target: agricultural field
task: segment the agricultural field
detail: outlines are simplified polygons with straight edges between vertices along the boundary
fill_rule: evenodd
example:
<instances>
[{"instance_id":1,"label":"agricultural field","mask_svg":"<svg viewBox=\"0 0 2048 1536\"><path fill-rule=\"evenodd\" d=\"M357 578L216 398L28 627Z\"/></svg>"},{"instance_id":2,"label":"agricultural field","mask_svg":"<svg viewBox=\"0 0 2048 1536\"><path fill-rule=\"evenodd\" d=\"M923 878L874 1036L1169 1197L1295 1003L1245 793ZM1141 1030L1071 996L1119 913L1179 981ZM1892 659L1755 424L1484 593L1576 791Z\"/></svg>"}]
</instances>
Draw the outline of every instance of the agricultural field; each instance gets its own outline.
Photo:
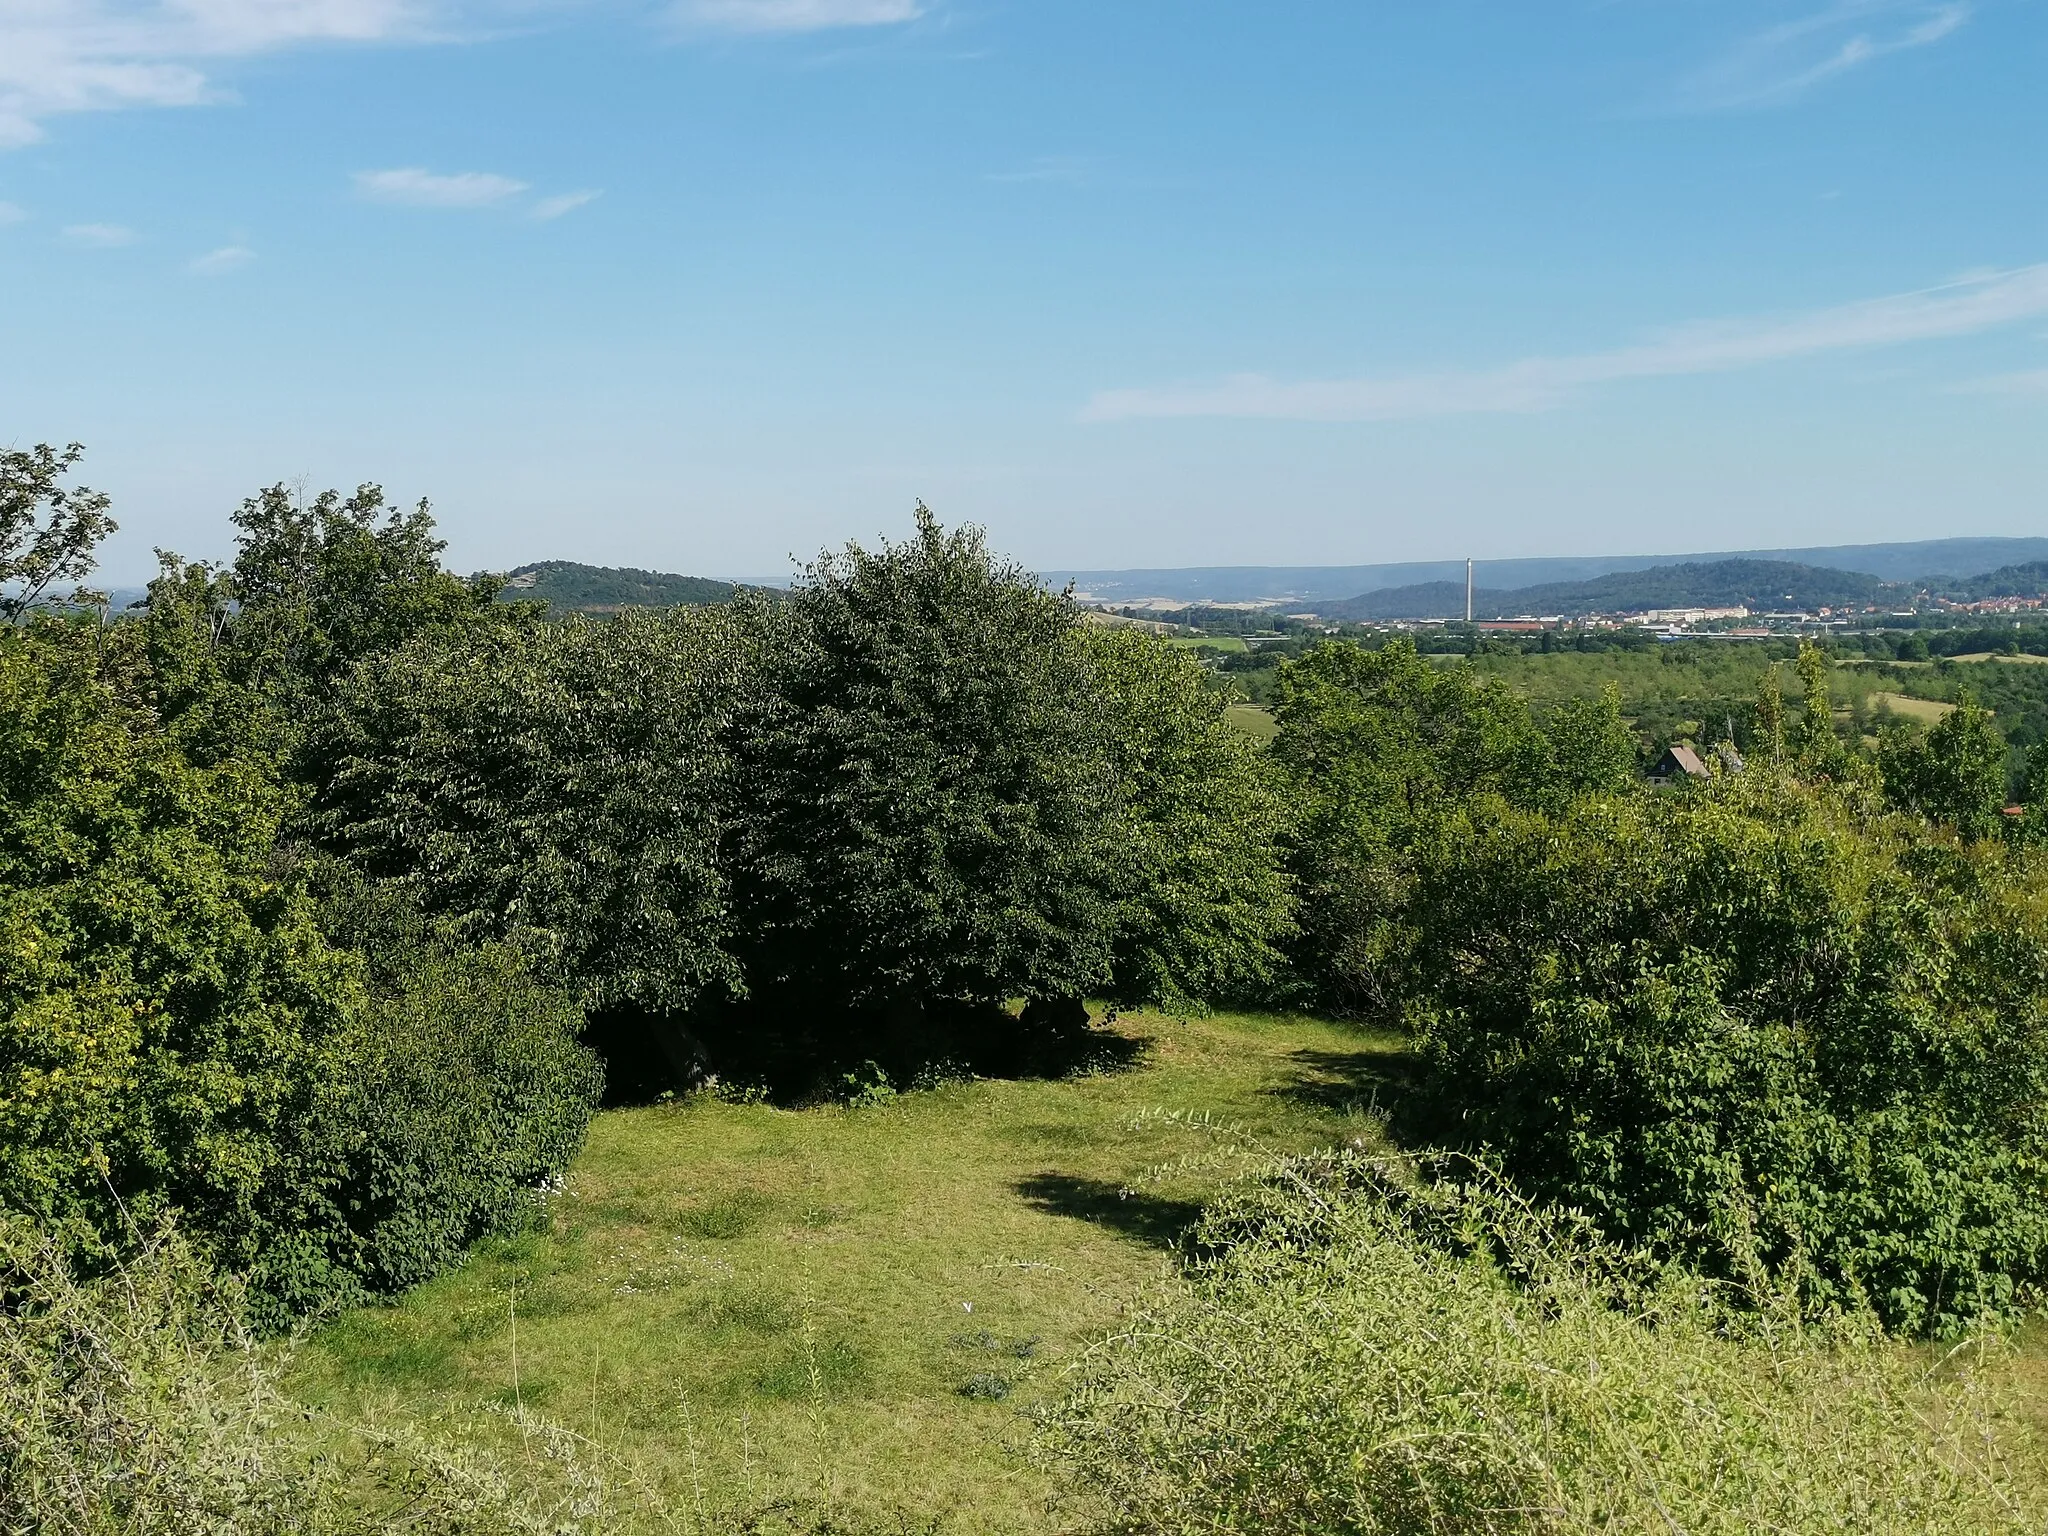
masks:
<instances>
[{"instance_id":1,"label":"agricultural field","mask_svg":"<svg viewBox=\"0 0 2048 1536\"><path fill-rule=\"evenodd\" d=\"M1378 1136L1374 1111L1404 1059L1397 1039L1303 1017L1137 1015L1118 1021L1132 1067L1059 1080L976 1080L798 1110L705 1095L599 1116L541 1235L487 1242L460 1271L329 1324L301 1354L295 1389L309 1407L464 1423L520 1403L639 1463L672 1507L754 1511L785 1505L828 1510L857 1529L1016 1532L1052 1529L1046 1503L1056 1490L1021 1413L1061 1390L1064 1368L1131 1303L1168 1276L1172 1239L1225 1179L1246 1139L1282 1151Z\"/></svg>"}]
</instances>

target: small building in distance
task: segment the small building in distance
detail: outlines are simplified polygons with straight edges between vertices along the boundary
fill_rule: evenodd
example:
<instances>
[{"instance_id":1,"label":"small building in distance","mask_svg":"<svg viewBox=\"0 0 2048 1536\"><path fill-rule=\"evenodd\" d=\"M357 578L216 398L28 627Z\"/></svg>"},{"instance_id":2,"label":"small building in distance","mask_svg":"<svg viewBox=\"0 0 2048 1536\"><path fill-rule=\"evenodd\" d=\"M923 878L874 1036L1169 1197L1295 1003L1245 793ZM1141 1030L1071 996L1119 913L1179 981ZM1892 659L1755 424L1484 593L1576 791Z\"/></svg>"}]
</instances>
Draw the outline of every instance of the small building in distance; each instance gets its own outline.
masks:
<instances>
[{"instance_id":1,"label":"small building in distance","mask_svg":"<svg viewBox=\"0 0 2048 1536\"><path fill-rule=\"evenodd\" d=\"M1668 748L1652 770L1652 780L1666 783L1689 779L1703 780L1710 777L1710 771L1692 747L1681 743Z\"/></svg>"}]
</instances>

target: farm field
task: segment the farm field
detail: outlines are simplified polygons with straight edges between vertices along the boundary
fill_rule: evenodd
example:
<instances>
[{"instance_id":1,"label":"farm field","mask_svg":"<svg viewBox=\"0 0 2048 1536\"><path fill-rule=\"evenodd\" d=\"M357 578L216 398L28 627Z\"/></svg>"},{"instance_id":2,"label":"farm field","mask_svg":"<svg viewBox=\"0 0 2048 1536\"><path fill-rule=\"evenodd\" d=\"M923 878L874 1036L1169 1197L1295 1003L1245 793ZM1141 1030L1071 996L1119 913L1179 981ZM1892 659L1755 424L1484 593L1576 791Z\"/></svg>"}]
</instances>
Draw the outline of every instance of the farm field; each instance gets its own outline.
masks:
<instances>
[{"instance_id":1,"label":"farm field","mask_svg":"<svg viewBox=\"0 0 2048 1536\"><path fill-rule=\"evenodd\" d=\"M325 1327L300 1354L296 1390L308 1404L469 1425L518 1401L641 1465L663 1501L677 1509L827 1511L847 1529L1001 1532L1047 1530L1052 1478L1027 1452L1023 1409L1058 1389L1062 1367L1134 1297L1169 1273L1168 1243L1228 1174L1234 1135L1286 1150L1378 1133L1369 1110L1401 1056L1396 1039L1302 1018L1138 1016L1118 1026L1143 1051L1134 1069L1062 1080L968 1080L855 1105L789 1109L709 1097L602 1114L554 1206L551 1232L485 1244L465 1267L382 1307L358 1310ZM1230 1133L1166 1117L1207 1117Z\"/></svg>"}]
</instances>

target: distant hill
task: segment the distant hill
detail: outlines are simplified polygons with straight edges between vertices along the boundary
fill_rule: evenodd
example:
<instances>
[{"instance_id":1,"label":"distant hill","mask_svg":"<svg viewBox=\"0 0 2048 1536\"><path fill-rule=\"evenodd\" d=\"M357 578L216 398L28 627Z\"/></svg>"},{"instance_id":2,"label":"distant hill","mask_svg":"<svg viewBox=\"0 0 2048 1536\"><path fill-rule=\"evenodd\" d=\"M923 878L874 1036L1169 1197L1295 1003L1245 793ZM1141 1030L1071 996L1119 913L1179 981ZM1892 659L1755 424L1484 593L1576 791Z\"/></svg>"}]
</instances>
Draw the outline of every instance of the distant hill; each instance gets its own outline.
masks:
<instances>
[{"instance_id":1,"label":"distant hill","mask_svg":"<svg viewBox=\"0 0 2048 1536\"><path fill-rule=\"evenodd\" d=\"M742 588L725 581L629 568L607 568L566 561L546 561L514 569L502 596L506 600L546 600L552 612L609 613L632 607L666 607L719 604L731 601Z\"/></svg>"},{"instance_id":2,"label":"distant hill","mask_svg":"<svg viewBox=\"0 0 2048 1536\"><path fill-rule=\"evenodd\" d=\"M1586 581L1611 573L1734 560L1781 562L1861 573L1895 582L1933 577L1954 579L2004 566L2048 560L2048 538L1988 538L1970 537L1913 542L1679 554L1533 558L1477 561L1477 584L1492 591ZM1290 567L1218 567L1045 571L1041 579L1056 589L1071 582L1092 600L1110 604L1154 596L1185 602L1266 602L1307 606L1343 600L1363 593L1440 581L1457 584L1461 614L1465 563L1462 559L1370 565Z\"/></svg>"},{"instance_id":3,"label":"distant hill","mask_svg":"<svg viewBox=\"0 0 2048 1536\"><path fill-rule=\"evenodd\" d=\"M1584 581L1547 583L1506 590L1474 590L1474 618L1500 618L1524 614L1563 615L1698 606L1742 606L1763 611L1863 604L1886 594L1893 589L1875 576L1783 561L1728 559L1613 573ZM1325 617L1355 621L1463 617L1464 583L1437 581L1362 594L1343 602L1316 605Z\"/></svg>"},{"instance_id":4,"label":"distant hill","mask_svg":"<svg viewBox=\"0 0 2048 1536\"><path fill-rule=\"evenodd\" d=\"M1965 601L2012 597L2032 597L2048 594L2048 560L2005 566L1982 575L1959 580L1933 577L1928 584L1939 596Z\"/></svg>"}]
</instances>

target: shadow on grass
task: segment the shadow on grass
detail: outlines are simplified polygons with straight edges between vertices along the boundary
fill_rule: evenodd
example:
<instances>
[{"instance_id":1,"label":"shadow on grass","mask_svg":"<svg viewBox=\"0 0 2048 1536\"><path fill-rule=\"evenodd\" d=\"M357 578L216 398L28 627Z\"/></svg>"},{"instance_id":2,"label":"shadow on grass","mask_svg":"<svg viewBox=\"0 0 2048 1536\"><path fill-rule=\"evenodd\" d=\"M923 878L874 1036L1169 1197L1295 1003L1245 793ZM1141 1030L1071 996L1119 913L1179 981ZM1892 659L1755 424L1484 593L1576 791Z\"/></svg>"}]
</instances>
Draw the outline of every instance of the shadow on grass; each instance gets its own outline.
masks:
<instances>
[{"instance_id":1,"label":"shadow on grass","mask_svg":"<svg viewBox=\"0 0 2048 1536\"><path fill-rule=\"evenodd\" d=\"M1128 1190L1110 1181L1044 1171L1016 1181L1013 1187L1028 1203L1047 1213L1090 1222L1155 1246L1173 1249L1199 1217L1201 1208L1196 1202L1169 1199Z\"/></svg>"},{"instance_id":2,"label":"shadow on grass","mask_svg":"<svg viewBox=\"0 0 2048 1536\"><path fill-rule=\"evenodd\" d=\"M1396 1121L1418 1086L1422 1063L1412 1050L1392 1047L1357 1051L1334 1051L1300 1047L1288 1056L1301 1069L1299 1077L1269 1091L1278 1097L1336 1114L1377 1113Z\"/></svg>"}]
</instances>

